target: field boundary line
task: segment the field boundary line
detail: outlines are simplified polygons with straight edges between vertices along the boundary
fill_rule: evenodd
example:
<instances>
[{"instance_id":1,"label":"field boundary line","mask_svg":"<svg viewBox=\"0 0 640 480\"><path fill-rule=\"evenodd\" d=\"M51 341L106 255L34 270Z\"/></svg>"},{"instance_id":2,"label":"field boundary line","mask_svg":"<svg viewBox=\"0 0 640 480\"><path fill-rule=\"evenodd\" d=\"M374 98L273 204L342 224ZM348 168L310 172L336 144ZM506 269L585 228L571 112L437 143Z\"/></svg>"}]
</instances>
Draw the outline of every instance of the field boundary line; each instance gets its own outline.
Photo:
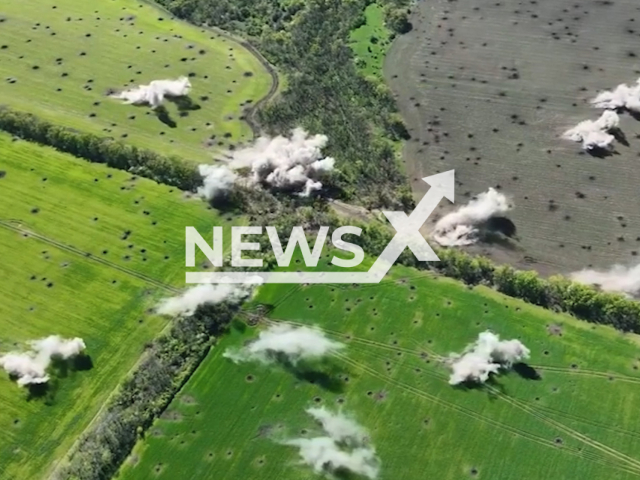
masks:
<instances>
[{"instance_id":1,"label":"field boundary line","mask_svg":"<svg viewBox=\"0 0 640 480\"><path fill-rule=\"evenodd\" d=\"M547 371L557 373L563 373L573 375L591 376L597 378L616 379L624 382L640 384L640 378L630 376L593 370L582 370L578 368L574 369L566 367L559 367L539 365L529 365L532 367L543 371Z\"/></svg>"},{"instance_id":2,"label":"field boundary line","mask_svg":"<svg viewBox=\"0 0 640 480\"><path fill-rule=\"evenodd\" d=\"M638 432L604 424L593 420L549 407L546 407L541 405L537 406L532 404L531 408L545 412L545 411L550 415L556 415L582 423L583 423L623 435L627 435L636 438L640 438L640 432Z\"/></svg>"},{"instance_id":3,"label":"field boundary line","mask_svg":"<svg viewBox=\"0 0 640 480\"><path fill-rule=\"evenodd\" d=\"M183 290L160 281L154 278L119 265L94 255L88 252L84 252L76 248L32 231L18 226L11 225L11 223L17 223L20 221L14 220L8 221L0 220L0 226L18 233L29 236L59 249L96 262L114 269L165 290L174 293L179 293Z\"/></svg>"}]
</instances>

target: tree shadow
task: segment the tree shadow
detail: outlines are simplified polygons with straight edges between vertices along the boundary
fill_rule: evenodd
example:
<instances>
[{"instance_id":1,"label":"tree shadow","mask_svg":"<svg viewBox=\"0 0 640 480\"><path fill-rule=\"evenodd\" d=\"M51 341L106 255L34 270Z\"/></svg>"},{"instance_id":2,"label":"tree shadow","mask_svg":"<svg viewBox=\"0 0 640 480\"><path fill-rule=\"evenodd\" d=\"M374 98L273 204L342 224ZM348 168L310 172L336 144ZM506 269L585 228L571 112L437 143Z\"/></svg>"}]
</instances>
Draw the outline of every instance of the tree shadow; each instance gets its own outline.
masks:
<instances>
[{"instance_id":1,"label":"tree shadow","mask_svg":"<svg viewBox=\"0 0 640 480\"><path fill-rule=\"evenodd\" d=\"M339 376L341 372L338 366L326 360L319 365L311 365L309 362L299 361L295 364L282 356L277 356L278 361L285 371L291 374L299 381L319 386L319 387L332 393L340 393L344 392L345 385Z\"/></svg>"},{"instance_id":2,"label":"tree shadow","mask_svg":"<svg viewBox=\"0 0 640 480\"><path fill-rule=\"evenodd\" d=\"M177 123L171 117L168 111L165 106L159 105L154 111L156 116L160 122L164 124L170 128L177 128Z\"/></svg>"},{"instance_id":3,"label":"tree shadow","mask_svg":"<svg viewBox=\"0 0 640 480\"><path fill-rule=\"evenodd\" d=\"M609 130L609 133L614 136L615 139L621 144L627 147L630 147L630 144L625 134L619 127L616 127Z\"/></svg>"},{"instance_id":4,"label":"tree shadow","mask_svg":"<svg viewBox=\"0 0 640 480\"><path fill-rule=\"evenodd\" d=\"M537 381L542 379L538 371L529 365L523 362L519 362L512 365L512 370L516 373L521 377L528 380L533 380Z\"/></svg>"}]
</instances>

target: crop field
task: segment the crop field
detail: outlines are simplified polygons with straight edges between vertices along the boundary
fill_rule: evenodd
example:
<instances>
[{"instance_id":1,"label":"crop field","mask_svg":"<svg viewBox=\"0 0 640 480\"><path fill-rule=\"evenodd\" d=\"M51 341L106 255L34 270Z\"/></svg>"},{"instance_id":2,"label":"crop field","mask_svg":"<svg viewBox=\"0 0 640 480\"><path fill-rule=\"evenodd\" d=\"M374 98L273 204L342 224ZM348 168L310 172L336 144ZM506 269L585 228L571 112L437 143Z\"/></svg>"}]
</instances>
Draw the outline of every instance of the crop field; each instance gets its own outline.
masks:
<instances>
[{"instance_id":1,"label":"crop field","mask_svg":"<svg viewBox=\"0 0 640 480\"><path fill-rule=\"evenodd\" d=\"M469 289L456 282L403 268L393 268L392 275L377 285L262 286L243 316L257 327L238 325L212 351L169 408L134 451L118 478L124 480L189 478L246 479L300 479L323 478L299 463L297 450L277 442L287 438L313 436L315 429L304 409L314 404L350 413L366 428L382 462L380 479L410 478L469 479L628 478L640 476L640 424L635 407L640 399L640 379L637 337L623 335L609 328L587 324L503 296L484 287ZM319 326L330 338L347 343L346 350L322 361L293 368L255 363L235 364L222 356L226 348L241 345L272 321ZM506 338L518 338L533 351L530 362L479 389L454 388L448 384L448 370L440 359L453 351L460 351L487 328Z\"/></svg>"},{"instance_id":2,"label":"crop field","mask_svg":"<svg viewBox=\"0 0 640 480\"><path fill-rule=\"evenodd\" d=\"M150 5L133 0L103 0L91 2L68 0L39 0L26 3L19 0L4 0L0 10L0 103L35 114L52 122L79 130L116 138L169 155L173 154L195 161L207 161L215 151L235 146L252 138L252 130L244 118L250 115L252 106L266 96L274 86L269 73L259 58L240 44L218 32L201 29L171 19L169 15ZM194 86L186 102L165 102L168 115L156 115L150 108L125 105L119 100L106 97L106 92L162 79L174 79L187 75Z\"/></svg>"},{"instance_id":3,"label":"crop field","mask_svg":"<svg viewBox=\"0 0 640 480\"><path fill-rule=\"evenodd\" d=\"M611 89L621 83L633 84L639 75L640 12L633 1L500 2L485 0L474 2L418 1L412 19L414 30L395 41L385 62L385 74L398 99L412 136L405 149L405 158L417 198L428 188L419 178L448 169L456 168L458 203L493 186L512 198L515 208L509 215L517 227L518 241L512 250L488 246L481 250L498 260L538 269L543 273L572 271L587 266L606 267L616 263L633 264L640 249L640 213L634 200L639 182L640 124L627 114L622 114L621 128L627 141L616 141L616 153L603 159L581 153L581 146L560 138L561 133L581 121L601 115L587 103L600 90Z\"/></svg>"},{"instance_id":4,"label":"crop field","mask_svg":"<svg viewBox=\"0 0 640 480\"><path fill-rule=\"evenodd\" d=\"M160 296L173 296L184 283L184 226L191 225L203 233L225 221L198 199L188 199L180 192L144 179L135 179L125 172L90 163L22 141L13 142L8 135L0 134L0 189L3 193L0 208L0 275L3 300L0 304L0 352L5 353L28 341L54 334L84 338L92 364L56 379L44 396L34 396L14 383L3 373L0 377L0 479L39 478L63 455L140 356L145 343L155 337L167 321L149 312Z\"/></svg>"}]
</instances>

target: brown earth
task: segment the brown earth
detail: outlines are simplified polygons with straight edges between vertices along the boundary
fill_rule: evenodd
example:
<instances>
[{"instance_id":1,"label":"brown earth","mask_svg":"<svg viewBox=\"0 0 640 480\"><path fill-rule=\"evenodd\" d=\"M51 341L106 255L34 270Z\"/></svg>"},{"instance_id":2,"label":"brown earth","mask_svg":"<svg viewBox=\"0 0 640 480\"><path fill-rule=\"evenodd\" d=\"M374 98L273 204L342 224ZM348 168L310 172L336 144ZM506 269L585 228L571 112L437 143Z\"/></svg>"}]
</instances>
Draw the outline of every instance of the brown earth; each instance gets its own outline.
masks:
<instances>
[{"instance_id":1,"label":"brown earth","mask_svg":"<svg viewBox=\"0 0 640 480\"><path fill-rule=\"evenodd\" d=\"M591 265L603 268L615 263L636 264L635 254L640 251L640 213L637 187L640 183L640 122L623 113L621 126L629 146L617 141L614 155L599 159L582 153L580 145L559 138L560 134L580 121L597 118L601 112L586 103L600 90L613 88L620 83L633 83L640 74L640 5L627 1L530 0L518 3L492 0L461 1L423 0L415 5L412 20L415 29L395 41L385 62L385 76L396 96L412 137L404 149L405 162L417 200L429 188L419 178L452 168L456 170L456 204L462 204L492 185L507 195L516 206L509 215L518 229L514 248L486 244L472 248L499 261L539 270L542 274L565 273ZM448 201L443 200L444 209L452 208Z\"/></svg>"}]
</instances>

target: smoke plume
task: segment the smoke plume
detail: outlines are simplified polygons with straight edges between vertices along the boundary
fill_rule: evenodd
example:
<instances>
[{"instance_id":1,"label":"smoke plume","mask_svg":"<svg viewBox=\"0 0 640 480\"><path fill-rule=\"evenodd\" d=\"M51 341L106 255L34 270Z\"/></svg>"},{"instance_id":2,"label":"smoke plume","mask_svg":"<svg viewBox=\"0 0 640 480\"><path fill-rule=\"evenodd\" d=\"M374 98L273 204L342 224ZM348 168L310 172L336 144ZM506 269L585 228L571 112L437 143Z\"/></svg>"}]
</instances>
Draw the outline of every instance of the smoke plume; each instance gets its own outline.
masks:
<instances>
[{"instance_id":1,"label":"smoke plume","mask_svg":"<svg viewBox=\"0 0 640 480\"><path fill-rule=\"evenodd\" d=\"M482 383L486 382L491 373L497 374L501 368L510 368L512 364L528 358L530 354L530 350L517 340L500 341L499 336L487 331L480 333L476 342L466 347L462 354L451 354L449 360L452 371L449 381L450 385L457 385L466 382Z\"/></svg>"},{"instance_id":2,"label":"smoke plume","mask_svg":"<svg viewBox=\"0 0 640 480\"><path fill-rule=\"evenodd\" d=\"M226 166L204 165L199 165L199 172L203 179L203 186L198 188L198 194L210 200L215 200L225 195L232 187L238 178L237 174Z\"/></svg>"},{"instance_id":3,"label":"smoke plume","mask_svg":"<svg viewBox=\"0 0 640 480\"><path fill-rule=\"evenodd\" d=\"M615 111L606 110L597 121L587 120L583 121L563 134L563 138L576 142L582 142L583 150L591 150L596 148L603 149L608 149L616 138L608 132L618 128L619 122L619 116Z\"/></svg>"},{"instance_id":4,"label":"smoke plume","mask_svg":"<svg viewBox=\"0 0 640 480\"><path fill-rule=\"evenodd\" d=\"M157 313L163 315L178 316L176 315L187 316L192 315L200 305L209 304L217 304L225 301L238 302L249 296L252 291L254 286L258 285L262 282L261 278L256 276L255 279L251 279L241 285L233 284L212 284L206 283L200 284L187 290L179 296L163 299L156 309Z\"/></svg>"},{"instance_id":5,"label":"smoke plume","mask_svg":"<svg viewBox=\"0 0 640 480\"><path fill-rule=\"evenodd\" d=\"M479 232L478 227L493 217L506 212L511 208L506 197L491 187L489 190L480 194L466 205L453 212L446 215L437 222L434 230L433 237L441 246L461 246L473 244L478 240Z\"/></svg>"},{"instance_id":6,"label":"smoke plume","mask_svg":"<svg viewBox=\"0 0 640 480\"><path fill-rule=\"evenodd\" d=\"M373 447L369 445L365 430L353 420L340 413L332 413L323 408L311 408L306 411L323 427L326 435L312 438L299 438L283 441L285 445L298 447L302 462L312 467L316 473L333 474L346 471L372 479L376 478L379 474L380 464Z\"/></svg>"},{"instance_id":7,"label":"smoke plume","mask_svg":"<svg viewBox=\"0 0 640 480\"><path fill-rule=\"evenodd\" d=\"M161 105L166 97L179 97L187 95L190 91L191 87L191 83L187 77L181 77L176 80L155 80L146 85L142 85L109 95L112 98L122 99L126 104L141 105L149 105L154 109Z\"/></svg>"},{"instance_id":8,"label":"smoke plume","mask_svg":"<svg viewBox=\"0 0 640 480\"><path fill-rule=\"evenodd\" d=\"M344 344L330 340L319 330L308 327L296 327L285 324L274 324L265 330L261 331L257 339L240 349L228 349L223 355L236 363L247 361L258 361L264 363L272 363L276 361L286 361L295 365L301 359L317 359L333 353L344 348Z\"/></svg>"},{"instance_id":9,"label":"smoke plume","mask_svg":"<svg viewBox=\"0 0 640 480\"><path fill-rule=\"evenodd\" d=\"M625 109L632 112L640 112L640 80L639 78L635 85L629 86L626 84L621 84L611 91L602 91L593 99L589 102L595 107L613 110Z\"/></svg>"},{"instance_id":10,"label":"smoke plume","mask_svg":"<svg viewBox=\"0 0 640 480\"><path fill-rule=\"evenodd\" d=\"M570 278L575 281L585 284L597 286L603 291L624 293L629 296L636 295L640 290L640 264L633 267L626 267L622 265L615 265L607 271L601 271L590 269L585 269L571 274Z\"/></svg>"},{"instance_id":11,"label":"smoke plume","mask_svg":"<svg viewBox=\"0 0 640 480\"><path fill-rule=\"evenodd\" d=\"M204 185L198 192L208 199L213 199L231 188L234 183L241 182L249 186L260 185L267 188L294 192L300 196L307 196L323 187L322 177L334 169L335 159L322 155L322 149L326 146L328 139L325 135L310 135L302 128L293 129L290 139L284 136L271 137L265 136L259 137L251 146L227 153L226 165L219 166L201 165L200 172L204 179ZM249 177L245 178L233 173L240 169L250 169Z\"/></svg>"},{"instance_id":12,"label":"smoke plume","mask_svg":"<svg viewBox=\"0 0 640 480\"><path fill-rule=\"evenodd\" d=\"M22 352L11 352L0 357L0 366L10 375L16 377L19 386L46 383L50 378L46 371L54 359L66 360L78 355L86 349L85 342L81 338L64 339L57 335L53 335L45 338L29 342L29 350Z\"/></svg>"}]
</instances>

